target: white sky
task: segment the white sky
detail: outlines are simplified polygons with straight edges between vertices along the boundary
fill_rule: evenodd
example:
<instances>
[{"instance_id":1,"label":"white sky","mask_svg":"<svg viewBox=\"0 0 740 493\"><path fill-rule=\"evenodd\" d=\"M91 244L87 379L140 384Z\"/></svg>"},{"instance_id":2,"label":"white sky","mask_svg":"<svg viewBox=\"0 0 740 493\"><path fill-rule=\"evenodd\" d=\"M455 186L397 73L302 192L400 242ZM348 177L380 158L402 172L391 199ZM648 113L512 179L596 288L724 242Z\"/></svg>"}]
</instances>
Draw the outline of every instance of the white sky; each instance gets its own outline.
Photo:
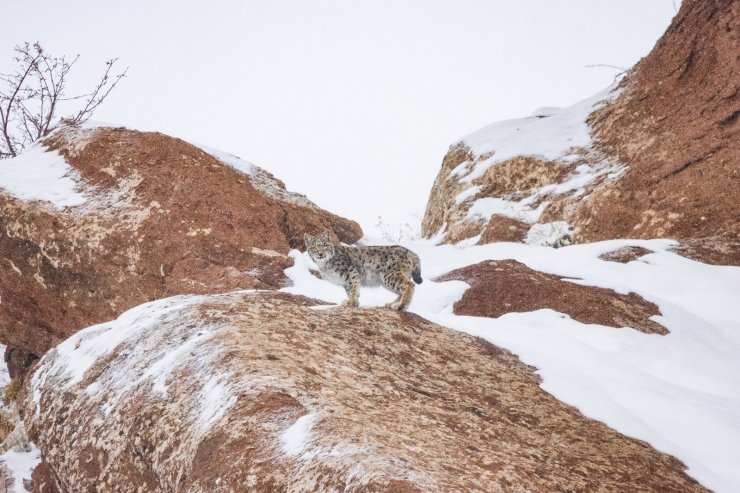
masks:
<instances>
[{"instance_id":1,"label":"white sky","mask_svg":"<svg viewBox=\"0 0 740 493\"><path fill-rule=\"evenodd\" d=\"M31 0L0 0L0 72L8 72L12 46L23 41L38 41L52 54L82 54L73 78L75 82L92 81L107 58L117 56L130 72L94 118L139 129L155 130L237 154L271 171L288 186L333 212L359 221L368 233L381 215L388 224L408 221L411 214L421 215L447 146L468 133L497 120L528 115L537 107L569 105L611 84L615 70L584 67L592 63L629 67L648 53L675 13L672 0L371 0L128 1L100 0L35 1Z\"/></svg>"}]
</instances>

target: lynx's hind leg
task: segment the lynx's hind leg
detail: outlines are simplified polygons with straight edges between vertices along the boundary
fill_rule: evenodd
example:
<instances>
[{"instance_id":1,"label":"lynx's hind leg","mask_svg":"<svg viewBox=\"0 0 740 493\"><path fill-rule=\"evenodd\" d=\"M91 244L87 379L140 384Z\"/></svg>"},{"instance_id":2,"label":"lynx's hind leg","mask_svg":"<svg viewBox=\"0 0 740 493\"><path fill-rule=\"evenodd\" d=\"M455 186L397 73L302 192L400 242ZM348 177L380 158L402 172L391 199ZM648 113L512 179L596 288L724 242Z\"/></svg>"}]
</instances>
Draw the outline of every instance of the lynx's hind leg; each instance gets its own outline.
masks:
<instances>
[{"instance_id":1,"label":"lynx's hind leg","mask_svg":"<svg viewBox=\"0 0 740 493\"><path fill-rule=\"evenodd\" d=\"M392 291L398 295L397 299L385 306L395 310L403 311L411 301L414 291L415 286L406 273L397 272L389 277L384 283L385 287Z\"/></svg>"}]
</instances>

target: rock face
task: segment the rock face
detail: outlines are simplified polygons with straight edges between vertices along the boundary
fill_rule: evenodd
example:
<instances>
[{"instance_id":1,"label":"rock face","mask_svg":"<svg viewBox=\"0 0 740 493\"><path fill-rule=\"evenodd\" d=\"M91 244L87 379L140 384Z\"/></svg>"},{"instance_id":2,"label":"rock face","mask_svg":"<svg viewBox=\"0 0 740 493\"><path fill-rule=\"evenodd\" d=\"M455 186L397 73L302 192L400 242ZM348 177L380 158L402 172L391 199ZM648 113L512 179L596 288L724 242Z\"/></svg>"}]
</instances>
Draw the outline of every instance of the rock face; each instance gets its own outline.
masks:
<instances>
[{"instance_id":1,"label":"rock face","mask_svg":"<svg viewBox=\"0 0 740 493\"><path fill-rule=\"evenodd\" d=\"M423 225L423 233L430 237L446 226L446 241L453 242L482 233L492 212L532 224L564 220L573 227L573 240L580 242L617 238L673 238L682 241L682 253L716 263L740 264L740 221L735 194L740 187L740 73L737 69L740 40L736 27L740 22L740 4L732 0L686 0L664 35L649 54L613 89L565 109L543 109L524 119L492 125L451 146L433 187Z\"/></svg>"},{"instance_id":2,"label":"rock face","mask_svg":"<svg viewBox=\"0 0 740 493\"><path fill-rule=\"evenodd\" d=\"M286 191L283 184L262 169L228 155L216 157L188 143L160 134L110 128L82 129L67 128L53 134L36 150L39 159L57 156L59 166L67 166L65 180L74 180L75 197L54 202L29 199L15 189L0 189L0 341L10 346L6 354L12 376L18 376L34 359L82 327L114 318L127 309L150 300L181 293L210 293L247 288L275 289L287 282L282 270L292 263L287 254L291 247L301 247L303 232L329 229L334 238L351 244L363 235L357 224L319 209L303 196ZM63 182L52 183L49 200L54 200ZM30 190L38 190L44 187L34 183ZM14 164L6 160L0 167Z\"/></svg>"},{"instance_id":3,"label":"rock face","mask_svg":"<svg viewBox=\"0 0 740 493\"><path fill-rule=\"evenodd\" d=\"M81 331L45 355L22 391L19 405L30 436L40 448L44 462L33 476L62 492L187 491L191 492L436 491L706 491L685 474L681 463L582 415L541 390L534 369L521 363L514 355L473 337L434 325L415 315L380 309L317 309L315 300L272 292L170 297L134 308L116 320Z\"/></svg>"},{"instance_id":4,"label":"rock face","mask_svg":"<svg viewBox=\"0 0 740 493\"><path fill-rule=\"evenodd\" d=\"M658 306L646 301L634 293L620 294L612 290L590 286L585 286L564 280L560 277L533 270L521 263L513 260L499 261L487 261L452 271L439 278L440 281L463 280L471 286L454 306L454 314L489 317L497 317L512 312L526 312L547 308L567 314L573 319L586 324L598 324L615 327L630 327L645 333L668 334L666 328L649 318L660 313Z\"/></svg>"}]
</instances>

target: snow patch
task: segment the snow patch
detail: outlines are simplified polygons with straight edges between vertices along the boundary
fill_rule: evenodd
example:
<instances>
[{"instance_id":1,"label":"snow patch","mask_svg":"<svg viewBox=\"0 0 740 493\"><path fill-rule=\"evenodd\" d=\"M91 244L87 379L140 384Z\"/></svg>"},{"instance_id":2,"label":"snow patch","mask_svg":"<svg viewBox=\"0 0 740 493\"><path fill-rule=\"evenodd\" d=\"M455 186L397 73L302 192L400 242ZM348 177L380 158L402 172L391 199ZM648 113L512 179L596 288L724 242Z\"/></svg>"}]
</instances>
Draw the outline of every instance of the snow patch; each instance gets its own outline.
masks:
<instances>
[{"instance_id":1,"label":"snow patch","mask_svg":"<svg viewBox=\"0 0 740 493\"><path fill-rule=\"evenodd\" d=\"M87 199L80 190L80 179L76 171L67 163L59 152L46 149L42 144L36 143L16 157L0 161L0 187L19 199L30 201L36 200L49 202L56 208L72 207L84 204Z\"/></svg>"},{"instance_id":2,"label":"snow patch","mask_svg":"<svg viewBox=\"0 0 740 493\"><path fill-rule=\"evenodd\" d=\"M194 145L217 159L239 171L247 175L252 176L256 173L257 169L255 165L232 154L209 147L191 142Z\"/></svg>"},{"instance_id":3,"label":"snow patch","mask_svg":"<svg viewBox=\"0 0 740 493\"><path fill-rule=\"evenodd\" d=\"M201 413L198 421L202 429L208 429L220 419L226 412L237 400L235 396L226 382L228 379L222 376L212 376L206 383L201 391Z\"/></svg>"},{"instance_id":4,"label":"snow patch","mask_svg":"<svg viewBox=\"0 0 740 493\"><path fill-rule=\"evenodd\" d=\"M27 492L31 492L25 487L24 482L30 482L32 473L34 469L41 461L41 455L39 450L32 443L29 450L17 449L10 449L0 456L0 463L4 463L9 473L9 479L12 479L12 491L16 493Z\"/></svg>"},{"instance_id":5,"label":"snow patch","mask_svg":"<svg viewBox=\"0 0 740 493\"><path fill-rule=\"evenodd\" d=\"M310 441L312 433L312 429L318 418L315 414L307 414L297 419L295 423L285 430L280 436L281 447L284 454L291 457L299 456L305 451Z\"/></svg>"},{"instance_id":6,"label":"snow patch","mask_svg":"<svg viewBox=\"0 0 740 493\"><path fill-rule=\"evenodd\" d=\"M470 198L474 197L482 188L481 186L473 186L468 188L462 192L457 195L455 199L455 204L459 204Z\"/></svg>"},{"instance_id":7,"label":"snow patch","mask_svg":"<svg viewBox=\"0 0 740 493\"><path fill-rule=\"evenodd\" d=\"M124 313L116 320L92 326L77 333L60 344L54 350L57 354L58 362L55 366L66 378L66 388L82 381L85 374L94 363L117 348L123 342L138 333L151 328L155 323L164 319L171 313L179 311L185 306L193 304L203 299L203 296L177 296L142 304ZM45 371L36 371L32 380L34 388L39 387L40 382L47 376Z\"/></svg>"},{"instance_id":8,"label":"snow patch","mask_svg":"<svg viewBox=\"0 0 740 493\"><path fill-rule=\"evenodd\" d=\"M497 197L486 197L476 200L468 210L466 217L468 219L474 219L478 218L487 222L495 214L518 220L531 224L537 222L548 203L544 202L533 208L533 203L537 197L533 195L520 201L514 201Z\"/></svg>"},{"instance_id":9,"label":"snow patch","mask_svg":"<svg viewBox=\"0 0 740 493\"><path fill-rule=\"evenodd\" d=\"M540 223L532 225L528 232L524 242L529 245L552 247L560 247L565 246L571 243L571 232L570 225L564 221L556 221L548 223Z\"/></svg>"},{"instance_id":10,"label":"snow patch","mask_svg":"<svg viewBox=\"0 0 740 493\"><path fill-rule=\"evenodd\" d=\"M519 156L534 156L551 161L557 160L571 153L574 148L589 147L591 143L589 126L585 121L598 105L610 100L619 94L613 85L596 94L567 108L547 108L539 110L533 116L499 122L487 126L463 138L462 142L477 156L493 153L489 158L478 162L463 180L469 182L483 175L490 166Z\"/></svg>"}]
</instances>

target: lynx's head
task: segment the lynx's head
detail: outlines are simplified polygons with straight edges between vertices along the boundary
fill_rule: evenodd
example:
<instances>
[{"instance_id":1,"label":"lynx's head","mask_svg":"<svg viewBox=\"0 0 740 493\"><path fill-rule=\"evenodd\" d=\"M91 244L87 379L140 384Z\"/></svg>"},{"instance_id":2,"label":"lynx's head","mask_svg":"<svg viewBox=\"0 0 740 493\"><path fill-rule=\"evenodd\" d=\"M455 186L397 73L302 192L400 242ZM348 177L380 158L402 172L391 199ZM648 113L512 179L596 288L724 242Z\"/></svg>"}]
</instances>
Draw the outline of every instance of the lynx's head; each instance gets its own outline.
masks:
<instances>
[{"instance_id":1,"label":"lynx's head","mask_svg":"<svg viewBox=\"0 0 740 493\"><path fill-rule=\"evenodd\" d=\"M307 249L308 254L315 263L319 264L327 261L333 257L335 250L334 246L330 240L328 231L324 231L320 236L312 236L308 234L304 234L304 239Z\"/></svg>"}]
</instances>

